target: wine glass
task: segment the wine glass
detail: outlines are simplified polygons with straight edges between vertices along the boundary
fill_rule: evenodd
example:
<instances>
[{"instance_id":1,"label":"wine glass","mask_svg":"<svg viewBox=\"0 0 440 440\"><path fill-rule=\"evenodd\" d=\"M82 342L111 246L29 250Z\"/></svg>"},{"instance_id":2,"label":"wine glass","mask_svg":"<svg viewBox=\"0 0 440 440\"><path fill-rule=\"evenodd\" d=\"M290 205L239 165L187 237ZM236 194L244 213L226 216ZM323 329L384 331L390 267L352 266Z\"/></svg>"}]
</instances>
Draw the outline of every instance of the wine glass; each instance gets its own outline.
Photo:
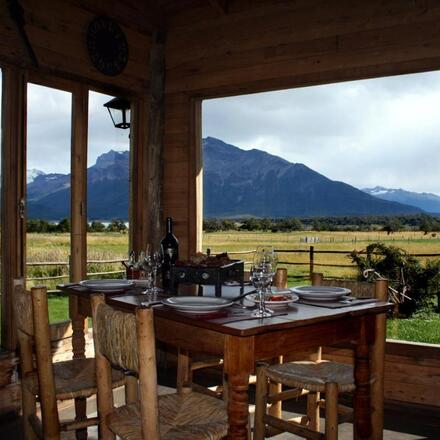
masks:
<instances>
[{"instance_id":1,"label":"wine glass","mask_svg":"<svg viewBox=\"0 0 440 440\"><path fill-rule=\"evenodd\" d=\"M155 295L161 291L162 290L158 287L157 286L157 274L163 263L163 255L161 251L154 251L151 255L152 269L154 270L152 271L153 277L153 286L152 290Z\"/></svg>"},{"instance_id":2,"label":"wine glass","mask_svg":"<svg viewBox=\"0 0 440 440\"><path fill-rule=\"evenodd\" d=\"M151 257L147 250L143 255L143 259L141 263L141 269L142 277L146 283L146 290L141 293L149 295L149 300L153 300L154 293L153 290L153 266Z\"/></svg>"},{"instance_id":3,"label":"wine glass","mask_svg":"<svg viewBox=\"0 0 440 440\"><path fill-rule=\"evenodd\" d=\"M254 256L253 266L253 270L251 273L251 281L255 279L255 286L257 289L259 296L259 308L255 315L262 316L269 316L273 312L265 307L265 302L266 296L270 295L271 293L270 287L272 283L274 275L275 275L278 258L272 246L258 246Z\"/></svg>"}]
</instances>

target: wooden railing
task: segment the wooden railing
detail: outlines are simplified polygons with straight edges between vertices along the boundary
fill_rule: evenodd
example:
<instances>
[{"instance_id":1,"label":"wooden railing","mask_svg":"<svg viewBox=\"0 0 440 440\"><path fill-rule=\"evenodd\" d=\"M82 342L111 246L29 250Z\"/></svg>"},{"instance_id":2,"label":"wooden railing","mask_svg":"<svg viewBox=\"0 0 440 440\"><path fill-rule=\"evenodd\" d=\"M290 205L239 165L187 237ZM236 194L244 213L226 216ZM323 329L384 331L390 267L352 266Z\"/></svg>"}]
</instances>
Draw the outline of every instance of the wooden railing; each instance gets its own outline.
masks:
<instances>
[{"instance_id":1,"label":"wooden railing","mask_svg":"<svg viewBox=\"0 0 440 440\"><path fill-rule=\"evenodd\" d=\"M306 249L275 249L279 256L279 264L289 266L309 266L309 275L320 268L326 267L339 268L348 268L357 269L355 264L322 263L317 262L315 257L320 254L329 254L350 256L353 250L317 250L313 245ZM64 266L69 267L69 262L26 262L27 267L44 266ZM282 256L286 254L307 254L308 258L305 258L304 261L295 262L283 260ZM68 279L70 274L64 274L47 277L37 277L27 278L28 281L37 281L63 279ZM125 270L115 270L117 271L95 272L87 273L87 276L102 276L120 274L125 273ZM120 259L112 260L88 260L86 264L112 264L121 263ZM238 257L248 255L255 253L255 249L241 251L232 251L228 252L229 255ZM415 257L431 258L440 257L440 253L416 253L418 254L410 254ZM249 266L253 262L245 260L245 265Z\"/></svg>"}]
</instances>

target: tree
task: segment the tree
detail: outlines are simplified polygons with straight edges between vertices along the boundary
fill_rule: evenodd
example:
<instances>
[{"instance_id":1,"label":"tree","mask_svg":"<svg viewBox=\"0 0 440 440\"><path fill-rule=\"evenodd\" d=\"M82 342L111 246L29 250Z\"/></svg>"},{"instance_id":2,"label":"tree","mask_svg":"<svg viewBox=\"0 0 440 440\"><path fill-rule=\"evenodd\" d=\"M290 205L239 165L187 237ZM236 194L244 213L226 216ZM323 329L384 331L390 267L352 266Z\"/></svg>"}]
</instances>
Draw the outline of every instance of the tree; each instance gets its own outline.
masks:
<instances>
[{"instance_id":1,"label":"tree","mask_svg":"<svg viewBox=\"0 0 440 440\"><path fill-rule=\"evenodd\" d=\"M107 226L106 230L109 232L124 232L128 229L127 228L125 224L122 220L117 220L115 219L111 221L111 223Z\"/></svg>"},{"instance_id":2,"label":"tree","mask_svg":"<svg viewBox=\"0 0 440 440\"><path fill-rule=\"evenodd\" d=\"M89 227L89 231L92 232L104 232L105 230L105 226L102 222L96 221L92 221Z\"/></svg>"},{"instance_id":3,"label":"tree","mask_svg":"<svg viewBox=\"0 0 440 440\"><path fill-rule=\"evenodd\" d=\"M70 222L68 219L62 219L58 224L56 229L58 233L59 232L63 233L70 232L71 229Z\"/></svg>"}]
</instances>

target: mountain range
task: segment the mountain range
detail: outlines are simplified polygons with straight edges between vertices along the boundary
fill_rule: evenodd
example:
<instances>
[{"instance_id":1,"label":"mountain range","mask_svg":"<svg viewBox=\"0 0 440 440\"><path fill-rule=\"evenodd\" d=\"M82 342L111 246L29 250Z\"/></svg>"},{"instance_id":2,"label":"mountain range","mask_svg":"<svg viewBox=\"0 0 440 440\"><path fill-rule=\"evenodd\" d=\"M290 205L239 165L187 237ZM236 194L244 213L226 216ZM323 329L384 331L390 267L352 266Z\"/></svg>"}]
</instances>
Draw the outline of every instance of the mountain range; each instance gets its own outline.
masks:
<instances>
[{"instance_id":1,"label":"mountain range","mask_svg":"<svg viewBox=\"0 0 440 440\"><path fill-rule=\"evenodd\" d=\"M203 138L204 171L204 214L205 218L216 217L244 217L248 216L277 218L295 216L384 215L413 214L430 210L416 205L415 195L410 201L387 199L372 194L366 189L362 191L345 183L332 180L300 163L291 163L286 160L257 149L244 150L212 137ZM110 151L98 157L96 163L88 169L88 220L97 220L108 221L112 219L128 220L129 182L129 152ZM70 216L70 174L46 173L33 169L28 174L28 218L33 219L59 220Z\"/></svg>"},{"instance_id":2,"label":"mountain range","mask_svg":"<svg viewBox=\"0 0 440 440\"><path fill-rule=\"evenodd\" d=\"M431 193L422 193L412 192L402 189L393 189L377 186L373 188L364 188L363 191L373 196L386 200L394 201L405 204L414 206L430 213L440 213L440 197Z\"/></svg>"}]
</instances>

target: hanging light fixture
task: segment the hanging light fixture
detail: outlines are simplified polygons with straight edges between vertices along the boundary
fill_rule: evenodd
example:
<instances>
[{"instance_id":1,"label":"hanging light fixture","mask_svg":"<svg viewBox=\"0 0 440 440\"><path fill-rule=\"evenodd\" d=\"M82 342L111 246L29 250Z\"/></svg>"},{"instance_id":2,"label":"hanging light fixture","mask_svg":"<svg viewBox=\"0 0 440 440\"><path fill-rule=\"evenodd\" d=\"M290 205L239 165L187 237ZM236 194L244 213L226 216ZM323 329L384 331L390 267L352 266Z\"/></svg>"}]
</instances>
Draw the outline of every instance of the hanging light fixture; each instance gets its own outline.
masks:
<instances>
[{"instance_id":1,"label":"hanging light fixture","mask_svg":"<svg viewBox=\"0 0 440 440\"><path fill-rule=\"evenodd\" d=\"M104 104L104 105L108 110L114 125L117 128L125 129L130 128L130 102L123 98L119 98L117 97Z\"/></svg>"}]
</instances>

